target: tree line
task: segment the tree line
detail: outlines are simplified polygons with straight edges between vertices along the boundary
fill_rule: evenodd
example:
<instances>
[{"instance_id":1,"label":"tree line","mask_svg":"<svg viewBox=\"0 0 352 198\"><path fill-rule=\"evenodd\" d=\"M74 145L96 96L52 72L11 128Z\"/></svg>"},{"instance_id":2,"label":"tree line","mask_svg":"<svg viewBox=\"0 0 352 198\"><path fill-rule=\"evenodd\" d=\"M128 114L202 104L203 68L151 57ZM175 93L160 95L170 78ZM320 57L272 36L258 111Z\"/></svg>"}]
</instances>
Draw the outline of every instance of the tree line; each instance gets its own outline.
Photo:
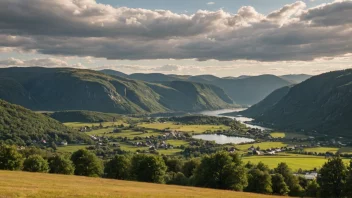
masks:
<instances>
[{"instance_id":1,"label":"tree line","mask_svg":"<svg viewBox=\"0 0 352 198\"><path fill-rule=\"evenodd\" d=\"M266 165L262 163L255 164L249 163L245 164L239 155L230 153L223 151L197 158L184 159L180 158L155 155L137 154L116 155L111 159L107 161L103 161L93 153L84 149L79 150L69 155L60 155L56 153L52 155L47 155L35 149L29 150L18 150L16 146L0 145L0 170L20 170L32 172L37 172L109 178L113 179L160 183L189 186L205 187L209 188L279 195L285 195L303 197L352 197L352 162L348 165L344 164L341 158L337 157L329 159L319 171L318 179L309 181L302 177L294 175L292 171L286 163L280 163L276 168L271 169Z\"/></svg>"}]
</instances>

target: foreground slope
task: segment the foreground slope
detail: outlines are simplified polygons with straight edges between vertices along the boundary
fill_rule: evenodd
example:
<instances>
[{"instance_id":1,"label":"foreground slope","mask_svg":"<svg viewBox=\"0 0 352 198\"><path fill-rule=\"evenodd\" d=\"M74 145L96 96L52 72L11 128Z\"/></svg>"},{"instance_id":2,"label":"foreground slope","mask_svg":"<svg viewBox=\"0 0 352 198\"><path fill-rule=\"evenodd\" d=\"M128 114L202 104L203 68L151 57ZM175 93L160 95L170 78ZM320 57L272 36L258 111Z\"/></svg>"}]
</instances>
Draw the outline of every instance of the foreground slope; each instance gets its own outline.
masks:
<instances>
[{"instance_id":1,"label":"foreground slope","mask_svg":"<svg viewBox=\"0 0 352 198\"><path fill-rule=\"evenodd\" d=\"M326 73L318 76L315 76L291 88L289 92L274 106L260 115L255 116L256 120L257 121L272 125L277 128L298 130L313 131L323 134L328 134L348 136L352 136L352 127L351 123L352 115L352 69L347 70Z\"/></svg>"},{"instance_id":2,"label":"foreground slope","mask_svg":"<svg viewBox=\"0 0 352 198\"><path fill-rule=\"evenodd\" d=\"M88 137L83 134L80 134L65 126L59 122L53 119L41 114L33 112L20 106L11 104L5 101L0 100L0 142L4 141L5 142L10 144L14 144L23 145L30 144L34 142L40 142L44 140L49 143L50 142L57 142L66 141L71 142L84 141L88 141Z\"/></svg>"},{"instance_id":3,"label":"foreground slope","mask_svg":"<svg viewBox=\"0 0 352 198\"><path fill-rule=\"evenodd\" d=\"M156 184L136 182L112 180L96 178L91 178L75 176L56 175L36 173L18 172L0 171L0 195L4 197L38 197L42 198L47 197L85 197L89 198L106 197L133 198L177 198L182 197L205 198L221 197L222 198L239 198L243 197L256 198L263 198L276 197L257 194L237 192L199 188Z\"/></svg>"},{"instance_id":4,"label":"foreground slope","mask_svg":"<svg viewBox=\"0 0 352 198\"><path fill-rule=\"evenodd\" d=\"M75 110L84 110L114 113L151 113L171 111L193 111L226 108L232 105L233 101L219 88L212 86L207 86L190 82L184 83L182 86L193 89L185 89L179 86L180 82L167 85L143 82L105 74L90 70L83 70L67 68L45 68L33 67L31 68L12 68L0 69L0 78L6 78L5 86L0 87L0 98L8 98L9 101L24 106L33 110L50 111ZM175 105L171 102L177 99L179 105Z\"/></svg>"}]
</instances>

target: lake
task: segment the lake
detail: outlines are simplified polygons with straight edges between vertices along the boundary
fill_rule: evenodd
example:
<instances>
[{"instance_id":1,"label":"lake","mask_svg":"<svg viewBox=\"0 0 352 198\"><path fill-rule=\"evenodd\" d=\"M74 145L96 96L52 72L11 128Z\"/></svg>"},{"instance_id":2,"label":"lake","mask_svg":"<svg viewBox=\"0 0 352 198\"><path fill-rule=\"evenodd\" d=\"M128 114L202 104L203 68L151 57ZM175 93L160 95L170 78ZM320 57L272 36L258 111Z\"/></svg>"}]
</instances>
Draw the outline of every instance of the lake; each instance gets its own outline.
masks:
<instances>
[{"instance_id":1,"label":"lake","mask_svg":"<svg viewBox=\"0 0 352 198\"><path fill-rule=\"evenodd\" d=\"M195 139L200 139L208 141L214 141L218 144L224 144L231 143L236 144L245 143L254 142L254 140L249 138L237 137L229 137L224 135L210 134L203 134L201 135L197 135L191 136Z\"/></svg>"}]
</instances>

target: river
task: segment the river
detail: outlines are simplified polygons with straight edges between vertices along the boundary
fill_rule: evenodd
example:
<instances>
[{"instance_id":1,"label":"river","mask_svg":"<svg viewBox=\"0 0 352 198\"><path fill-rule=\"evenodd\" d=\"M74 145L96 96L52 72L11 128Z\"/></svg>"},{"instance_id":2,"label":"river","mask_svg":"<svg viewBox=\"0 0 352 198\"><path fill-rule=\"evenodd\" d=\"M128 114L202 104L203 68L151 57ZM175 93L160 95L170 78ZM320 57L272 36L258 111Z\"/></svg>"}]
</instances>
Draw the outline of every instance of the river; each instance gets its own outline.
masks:
<instances>
[{"instance_id":1,"label":"river","mask_svg":"<svg viewBox=\"0 0 352 198\"><path fill-rule=\"evenodd\" d=\"M239 121L246 125L247 127L260 129L263 130L269 130L269 128L264 127L256 125L245 123L248 122L253 121L253 119L251 118L245 117L240 115L236 116L230 116L220 115L226 113L237 112L245 110L245 108L238 108L234 109L226 109L210 111L202 111L197 113L200 114L210 116L226 117L238 120Z\"/></svg>"}]
</instances>

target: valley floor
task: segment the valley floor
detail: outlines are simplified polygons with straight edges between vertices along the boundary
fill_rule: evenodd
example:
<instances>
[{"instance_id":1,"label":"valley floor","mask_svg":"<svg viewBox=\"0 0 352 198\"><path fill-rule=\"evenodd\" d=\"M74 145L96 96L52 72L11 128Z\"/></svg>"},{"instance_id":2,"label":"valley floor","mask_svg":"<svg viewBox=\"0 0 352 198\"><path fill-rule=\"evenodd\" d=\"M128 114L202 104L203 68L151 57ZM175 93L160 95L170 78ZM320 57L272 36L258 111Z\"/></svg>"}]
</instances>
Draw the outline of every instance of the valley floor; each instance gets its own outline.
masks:
<instances>
[{"instance_id":1,"label":"valley floor","mask_svg":"<svg viewBox=\"0 0 352 198\"><path fill-rule=\"evenodd\" d=\"M113 180L97 178L91 178L75 176L58 175L37 173L0 171L0 197L33 197L37 198L52 197L86 197L90 198L107 197L132 198L179 198L183 197L192 198L211 198L215 197L220 198L238 198L242 197L255 198L262 198L277 197L250 193L238 192L188 187L155 184L136 182Z\"/></svg>"}]
</instances>

